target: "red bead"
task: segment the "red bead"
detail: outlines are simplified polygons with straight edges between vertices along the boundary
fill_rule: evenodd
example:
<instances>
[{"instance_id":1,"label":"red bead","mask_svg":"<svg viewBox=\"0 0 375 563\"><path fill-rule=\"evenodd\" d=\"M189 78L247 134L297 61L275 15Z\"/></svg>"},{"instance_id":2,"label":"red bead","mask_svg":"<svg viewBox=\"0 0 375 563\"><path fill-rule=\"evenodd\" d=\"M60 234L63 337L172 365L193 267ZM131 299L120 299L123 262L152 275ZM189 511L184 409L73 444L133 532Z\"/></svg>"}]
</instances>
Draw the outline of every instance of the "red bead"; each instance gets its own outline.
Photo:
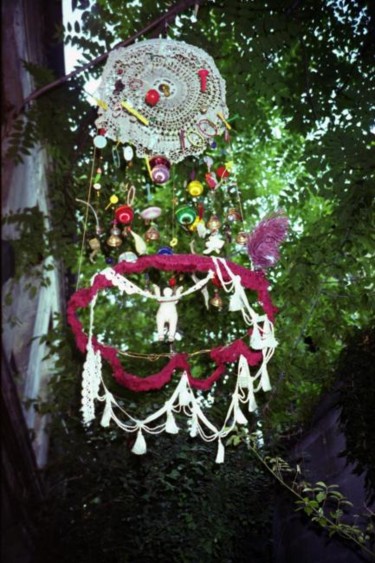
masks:
<instances>
[{"instance_id":1,"label":"red bead","mask_svg":"<svg viewBox=\"0 0 375 563\"><path fill-rule=\"evenodd\" d=\"M125 205L118 207L115 211L115 215L116 221L126 225L131 223L132 222L134 217L134 213L131 207L126 205Z\"/></svg>"},{"instance_id":2,"label":"red bead","mask_svg":"<svg viewBox=\"0 0 375 563\"><path fill-rule=\"evenodd\" d=\"M102 136L105 136L106 132L106 129L102 128L100 130L99 128L98 134Z\"/></svg>"},{"instance_id":3,"label":"red bead","mask_svg":"<svg viewBox=\"0 0 375 563\"><path fill-rule=\"evenodd\" d=\"M160 98L160 94L154 89L150 89L146 94L145 99L146 103L151 106L155 106L158 102Z\"/></svg>"},{"instance_id":4,"label":"red bead","mask_svg":"<svg viewBox=\"0 0 375 563\"><path fill-rule=\"evenodd\" d=\"M225 166L221 166L217 168L216 173L217 175L220 179L229 177L229 173Z\"/></svg>"},{"instance_id":5,"label":"red bead","mask_svg":"<svg viewBox=\"0 0 375 563\"><path fill-rule=\"evenodd\" d=\"M177 282L175 278L173 277L169 279L169 286L171 287L175 287Z\"/></svg>"}]
</instances>

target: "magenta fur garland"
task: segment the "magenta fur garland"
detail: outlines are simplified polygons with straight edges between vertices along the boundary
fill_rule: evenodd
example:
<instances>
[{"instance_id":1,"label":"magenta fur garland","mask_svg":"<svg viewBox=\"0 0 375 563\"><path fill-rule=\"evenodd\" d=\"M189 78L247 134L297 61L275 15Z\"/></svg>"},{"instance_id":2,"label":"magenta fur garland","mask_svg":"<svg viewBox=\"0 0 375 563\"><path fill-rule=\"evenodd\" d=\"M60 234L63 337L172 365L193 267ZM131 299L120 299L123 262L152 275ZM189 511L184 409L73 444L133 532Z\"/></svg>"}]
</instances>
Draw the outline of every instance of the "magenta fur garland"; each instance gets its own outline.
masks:
<instances>
[{"instance_id":1,"label":"magenta fur garland","mask_svg":"<svg viewBox=\"0 0 375 563\"><path fill-rule=\"evenodd\" d=\"M119 384L133 391L144 391L160 389L172 379L173 373L177 370L186 371L191 387L206 391L223 375L226 369L225 364L236 361L243 354L250 365L257 365L262 359L262 353L249 348L242 339L238 339L227 345L218 347L211 350L210 355L216 366L213 372L206 379L199 379L192 376L188 360L189 355L185 353L174 353L167 364L157 373L145 377L141 377L126 371L120 362L118 352L116 348L101 343L93 336L92 344L95 351L99 351L112 367L114 377ZM115 273L123 275L139 273L150 268L166 271L193 273L215 271L215 266L211 257L188 254L189 255L154 255L142 256L135 262L120 262L112 268ZM88 336L84 331L83 326L77 315L78 310L89 306L91 302L98 292L113 285L103 274L97 274L91 287L78 290L72 296L69 302L67 312L67 318L75 336L77 346L82 352L86 352ZM258 302L272 322L277 309L273 306L268 290L269 284L262 271L251 271L240 265L227 261L227 264L234 275L240 276L243 287L257 292ZM220 263L221 274L225 283L231 280L224 266Z\"/></svg>"}]
</instances>

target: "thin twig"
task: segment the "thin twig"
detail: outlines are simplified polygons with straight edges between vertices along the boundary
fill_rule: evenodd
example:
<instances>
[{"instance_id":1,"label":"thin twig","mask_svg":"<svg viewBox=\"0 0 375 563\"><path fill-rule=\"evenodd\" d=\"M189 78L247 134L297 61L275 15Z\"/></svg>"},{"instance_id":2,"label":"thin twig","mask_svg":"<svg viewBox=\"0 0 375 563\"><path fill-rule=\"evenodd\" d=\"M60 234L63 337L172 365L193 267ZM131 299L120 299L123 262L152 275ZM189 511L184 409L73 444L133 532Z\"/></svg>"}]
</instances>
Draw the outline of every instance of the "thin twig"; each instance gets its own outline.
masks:
<instances>
[{"instance_id":1,"label":"thin twig","mask_svg":"<svg viewBox=\"0 0 375 563\"><path fill-rule=\"evenodd\" d=\"M172 7L164 14L151 22L141 30L137 32L129 38L119 43L112 49L106 52L71 72L34 91L28 96L25 99L17 112L17 116L24 110L28 103L38 98L47 92L63 84L68 80L90 68L106 60L110 52L111 52L118 48L128 46L136 40L164 22L175 17L180 13L192 6L203 2L205 0L182 0Z\"/></svg>"}]
</instances>

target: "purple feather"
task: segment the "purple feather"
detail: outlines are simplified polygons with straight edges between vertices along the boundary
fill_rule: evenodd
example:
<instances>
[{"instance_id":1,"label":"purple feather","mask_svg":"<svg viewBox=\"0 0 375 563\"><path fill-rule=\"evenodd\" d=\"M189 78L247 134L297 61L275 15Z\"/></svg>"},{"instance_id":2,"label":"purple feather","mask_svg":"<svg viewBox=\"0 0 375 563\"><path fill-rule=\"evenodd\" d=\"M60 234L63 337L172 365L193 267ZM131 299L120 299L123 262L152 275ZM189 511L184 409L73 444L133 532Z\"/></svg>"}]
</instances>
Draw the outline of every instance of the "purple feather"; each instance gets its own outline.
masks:
<instances>
[{"instance_id":1,"label":"purple feather","mask_svg":"<svg viewBox=\"0 0 375 563\"><path fill-rule=\"evenodd\" d=\"M247 246L248 253L255 269L263 269L271 267L275 265L280 257L279 250L280 245L286 237L289 223L288 217L282 212L277 212L261 221L255 228L249 236Z\"/></svg>"}]
</instances>

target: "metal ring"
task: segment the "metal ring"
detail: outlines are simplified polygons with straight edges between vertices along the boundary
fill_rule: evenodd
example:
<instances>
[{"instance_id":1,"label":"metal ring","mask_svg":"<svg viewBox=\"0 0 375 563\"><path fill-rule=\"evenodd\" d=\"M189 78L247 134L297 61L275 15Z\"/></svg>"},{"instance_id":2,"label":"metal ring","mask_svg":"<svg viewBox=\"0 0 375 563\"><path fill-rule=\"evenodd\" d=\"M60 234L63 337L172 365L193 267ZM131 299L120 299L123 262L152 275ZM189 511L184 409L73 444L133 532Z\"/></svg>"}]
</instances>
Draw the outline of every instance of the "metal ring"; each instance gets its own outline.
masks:
<instances>
[{"instance_id":1,"label":"metal ring","mask_svg":"<svg viewBox=\"0 0 375 563\"><path fill-rule=\"evenodd\" d=\"M199 121L197 125L202 134L206 136L207 137L212 137L216 136L218 131L217 128L217 127L211 120L207 119L203 119ZM204 124L202 123L206 123L213 128L214 132L211 134L203 130L202 129L201 124Z\"/></svg>"},{"instance_id":2,"label":"metal ring","mask_svg":"<svg viewBox=\"0 0 375 563\"><path fill-rule=\"evenodd\" d=\"M205 147L206 145L206 141L202 134L199 131L191 129L187 131L187 135L186 136L192 146L199 147L204 145ZM201 141L200 143L194 142L191 138L191 136L192 134L198 136Z\"/></svg>"},{"instance_id":3,"label":"metal ring","mask_svg":"<svg viewBox=\"0 0 375 563\"><path fill-rule=\"evenodd\" d=\"M127 199L127 205L131 207L133 205L136 193L136 189L134 185L131 185L128 190Z\"/></svg>"}]
</instances>

